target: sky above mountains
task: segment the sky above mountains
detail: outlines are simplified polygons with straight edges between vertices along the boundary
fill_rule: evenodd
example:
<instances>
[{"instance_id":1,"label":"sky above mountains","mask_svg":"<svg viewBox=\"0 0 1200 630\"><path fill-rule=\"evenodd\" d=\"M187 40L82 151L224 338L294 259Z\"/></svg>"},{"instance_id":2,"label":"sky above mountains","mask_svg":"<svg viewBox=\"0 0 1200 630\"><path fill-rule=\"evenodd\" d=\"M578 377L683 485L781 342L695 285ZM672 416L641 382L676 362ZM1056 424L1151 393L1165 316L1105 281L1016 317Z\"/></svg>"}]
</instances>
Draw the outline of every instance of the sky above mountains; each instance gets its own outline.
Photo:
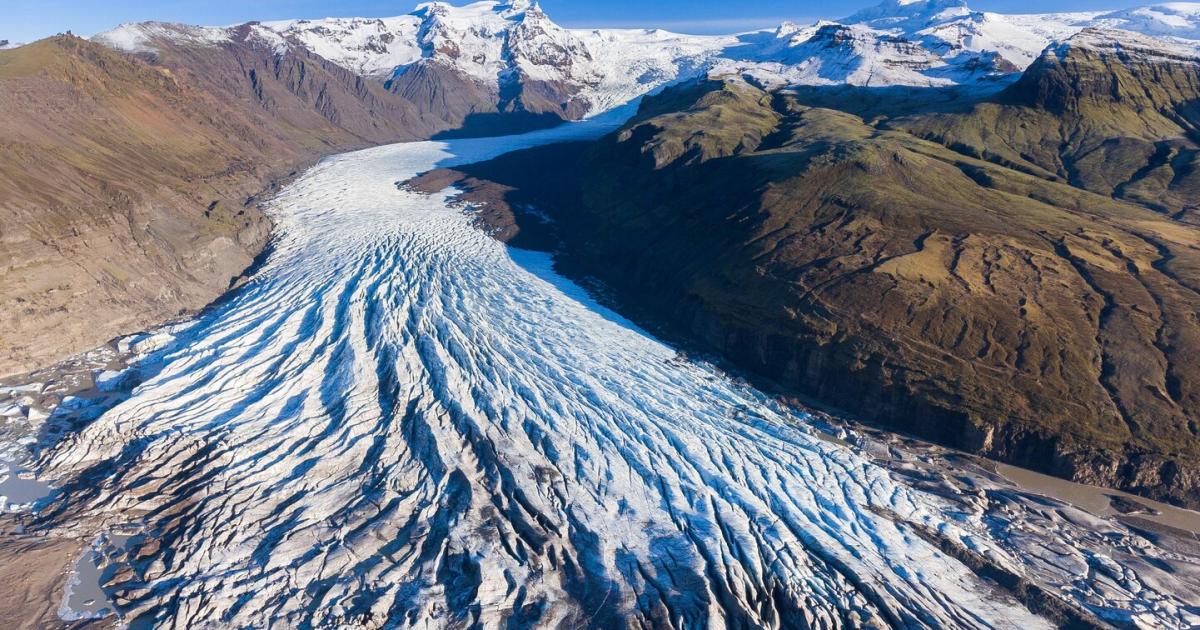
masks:
<instances>
[{"instance_id":1,"label":"sky above mountains","mask_svg":"<svg viewBox=\"0 0 1200 630\"><path fill-rule=\"evenodd\" d=\"M123 22L155 20L207 25L227 25L246 21L337 16L383 17L406 14L418 3L411 0L109 0L101 3L91 0L3 0L0 40L25 42L68 30L85 37ZM543 9L558 23L567 27L655 27L696 34L739 32L774 26L783 20L808 21L818 18L840 18L875 3L879 0L655 0L542 0ZM1009 13L1114 9L1149 3L1096 0L969 0L971 8ZM452 4L465 4L469 0L454 0Z\"/></svg>"}]
</instances>

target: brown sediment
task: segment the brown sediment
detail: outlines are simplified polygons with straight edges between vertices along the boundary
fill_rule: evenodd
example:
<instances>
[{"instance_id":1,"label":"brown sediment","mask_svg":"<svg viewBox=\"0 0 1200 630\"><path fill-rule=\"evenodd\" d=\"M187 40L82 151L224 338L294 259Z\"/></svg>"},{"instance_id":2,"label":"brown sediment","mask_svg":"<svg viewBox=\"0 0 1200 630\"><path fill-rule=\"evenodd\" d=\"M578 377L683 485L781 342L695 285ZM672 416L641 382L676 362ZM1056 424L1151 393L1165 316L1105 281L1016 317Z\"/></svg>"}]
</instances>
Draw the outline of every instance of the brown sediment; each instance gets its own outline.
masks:
<instances>
[{"instance_id":1,"label":"brown sediment","mask_svg":"<svg viewBox=\"0 0 1200 630\"><path fill-rule=\"evenodd\" d=\"M74 563L85 544L81 541L58 537L37 537L14 534L7 531L12 526L7 517L0 517L0 527L6 532L0 535L0 583L5 585L0 591L0 627L16 630L30 630L54 627L74 627L78 625L62 621L57 614Z\"/></svg>"}]
</instances>

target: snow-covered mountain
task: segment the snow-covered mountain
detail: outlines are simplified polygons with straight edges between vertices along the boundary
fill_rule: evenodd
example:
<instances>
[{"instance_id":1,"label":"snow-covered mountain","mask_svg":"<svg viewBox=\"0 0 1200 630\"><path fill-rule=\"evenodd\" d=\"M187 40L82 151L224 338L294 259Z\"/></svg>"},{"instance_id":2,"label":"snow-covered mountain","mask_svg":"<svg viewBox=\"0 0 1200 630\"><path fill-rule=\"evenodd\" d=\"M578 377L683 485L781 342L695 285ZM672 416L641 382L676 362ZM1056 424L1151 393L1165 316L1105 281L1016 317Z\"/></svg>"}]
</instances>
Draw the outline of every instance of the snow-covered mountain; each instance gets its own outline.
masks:
<instances>
[{"instance_id":1,"label":"snow-covered mountain","mask_svg":"<svg viewBox=\"0 0 1200 630\"><path fill-rule=\"evenodd\" d=\"M1089 27L1067 39L1053 43L1042 54L1051 55L1061 59L1066 57L1071 50L1085 50L1100 53L1120 56L1127 64L1131 62L1164 62L1168 63L1191 62L1200 62L1200 41L1180 38L1156 38L1133 31L1099 27Z\"/></svg>"},{"instance_id":2,"label":"snow-covered mountain","mask_svg":"<svg viewBox=\"0 0 1200 630\"><path fill-rule=\"evenodd\" d=\"M412 14L398 17L369 19L357 18L330 18L314 20L294 20L264 23L266 27L307 47L315 53L364 76L387 79L397 67L413 63L423 55L417 40L421 20Z\"/></svg>"},{"instance_id":3,"label":"snow-covered mountain","mask_svg":"<svg viewBox=\"0 0 1200 630\"><path fill-rule=\"evenodd\" d=\"M530 81L553 86L553 94L580 101L576 110L589 113L607 110L679 77L696 73L715 55L738 40L732 36L689 36L653 29L568 30L556 25L534 1L516 0L509 2L484 1L457 7L440 1L420 5L409 15L382 19L338 18L281 21L250 24L251 35L279 47L300 46L358 74L381 81L390 81L423 64L435 64L441 69L449 68L498 95L511 85ZM94 37L96 41L133 53L153 52L155 45L217 46L232 39L236 27L205 27L152 22L123 25Z\"/></svg>"},{"instance_id":4,"label":"snow-covered mountain","mask_svg":"<svg viewBox=\"0 0 1200 630\"><path fill-rule=\"evenodd\" d=\"M840 20L805 26L786 23L774 31L742 36L743 45L724 50L711 62L716 72L743 74L767 84L889 86L992 85L1026 68L1052 43L1065 41L1087 28L1118 29L1165 38L1186 47L1188 39L1200 39L1200 4L1176 3L1112 12L1107 11L1013 15L971 10L964 0L888 0Z\"/></svg>"},{"instance_id":5,"label":"snow-covered mountain","mask_svg":"<svg viewBox=\"0 0 1200 630\"><path fill-rule=\"evenodd\" d=\"M1200 39L1200 3L1174 2L1113 12L1097 17L1094 26L1123 29L1153 36L1189 39Z\"/></svg>"},{"instance_id":6,"label":"snow-covered mountain","mask_svg":"<svg viewBox=\"0 0 1200 630\"><path fill-rule=\"evenodd\" d=\"M963 0L889 0L883 4L857 13L843 20L916 41L933 50L981 52L992 51L1000 53L1019 67L1024 67L1033 61L1050 42L1067 39L1085 28L1121 29L1152 36L1192 39L1200 39L1200 3L1171 3L1110 12L1088 12L1011 15L970 10Z\"/></svg>"},{"instance_id":7,"label":"snow-covered mountain","mask_svg":"<svg viewBox=\"0 0 1200 630\"><path fill-rule=\"evenodd\" d=\"M881 31L862 24L846 24L823 21L809 27L786 23L773 33L755 38L744 38L749 42L744 47L731 49L724 55L713 60L710 72L716 74L738 74L752 78L760 83L782 85L841 85L874 86L901 85L934 87L976 82L1013 72L1018 69L995 52L987 51L949 55L900 34Z\"/></svg>"},{"instance_id":8,"label":"snow-covered mountain","mask_svg":"<svg viewBox=\"0 0 1200 630\"><path fill-rule=\"evenodd\" d=\"M461 85L475 85L501 109L551 109L546 103L557 102L560 114L567 118L604 111L671 81L703 73L741 74L769 84L888 86L993 85L1030 65L1050 43L1066 40L1088 27L1119 29L1176 40L1200 38L1200 3L1173 3L1116 11L1013 15L974 11L962 0L889 0L841 20L805 25L786 23L776 29L730 36L698 36L643 29L566 29L556 24L533 0L498 2L489 0L457 7L441 1L423 4L407 15L390 18L337 18L278 21L224 29L155 23L129 24L96 36L97 41L131 52L151 52L155 41L214 47L229 39L234 28L276 48L301 47L367 78L392 82L414 69L456 74ZM524 92L535 96L519 98L506 105L505 99Z\"/></svg>"},{"instance_id":9,"label":"snow-covered mountain","mask_svg":"<svg viewBox=\"0 0 1200 630\"><path fill-rule=\"evenodd\" d=\"M442 2L424 3L408 16L373 20L336 18L267 23L263 25L331 60L364 75L382 79L394 78L426 60L449 65L471 79L496 86L498 92L506 82L524 79L559 85L576 97L587 100L589 111L602 111L636 97L661 84L702 67L705 61L736 41L735 37L687 36L659 30L625 29L571 30L560 27L534 2L515 0L511 2L480 2L458 7Z\"/></svg>"}]
</instances>

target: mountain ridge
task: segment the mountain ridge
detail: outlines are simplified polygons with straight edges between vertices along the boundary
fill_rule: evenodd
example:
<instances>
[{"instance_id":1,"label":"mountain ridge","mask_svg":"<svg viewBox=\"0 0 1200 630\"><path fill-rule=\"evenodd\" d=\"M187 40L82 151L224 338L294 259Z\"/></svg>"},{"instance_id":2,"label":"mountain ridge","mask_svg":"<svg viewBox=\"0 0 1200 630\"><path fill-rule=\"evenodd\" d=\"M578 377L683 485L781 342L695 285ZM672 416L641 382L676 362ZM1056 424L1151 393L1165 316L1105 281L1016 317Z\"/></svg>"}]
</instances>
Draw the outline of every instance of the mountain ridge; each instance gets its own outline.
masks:
<instances>
[{"instance_id":1,"label":"mountain ridge","mask_svg":"<svg viewBox=\"0 0 1200 630\"><path fill-rule=\"evenodd\" d=\"M252 23L265 34L278 35L284 45L302 46L362 76L381 81L394 80L415 65L435 60L485 84L497 95L514 76L557 85L563 112L593 114L655 89L666 82L706 73L746 73L775 84L931 85L977 85L982 89L996 89L994 78L1014 75L1034 61L1045 47L1089 27L1124 28L1166 38L1192 34L1192 25L1200 25L1200 11L1183 10L1180 4L1151 6L1123 11L1010 15L972 10L961 0L924 0L917 2L890 1L842 19L803 26L785 23L776 29L729 36L681 35L646 29L564 29L555 24L537 4L483 1L457 7L443 2L424 3L408 15L386 18L332 18ZM95 37L123 49L137 52L140 25L131 23ZM204 29L204 39L219 39L222 29ZM605 40L621 42L619 47L605 46ZM831 73L830 68L847 67L845 71Z\"/></svg>"}]
</instances>

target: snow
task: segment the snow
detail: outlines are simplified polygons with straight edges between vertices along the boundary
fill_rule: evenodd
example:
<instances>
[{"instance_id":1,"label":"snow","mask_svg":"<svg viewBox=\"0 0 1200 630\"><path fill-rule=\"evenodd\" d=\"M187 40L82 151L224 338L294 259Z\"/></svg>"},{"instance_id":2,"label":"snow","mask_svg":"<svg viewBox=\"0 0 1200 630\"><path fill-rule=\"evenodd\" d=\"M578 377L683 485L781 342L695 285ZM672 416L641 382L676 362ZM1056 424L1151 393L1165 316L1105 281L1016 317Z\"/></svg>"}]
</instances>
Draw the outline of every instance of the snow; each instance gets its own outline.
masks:
<instances>
[{"instance_id":1,"label":"snow","mask_svg":"<svg viewBox=\"0 0 1200 630\"><path fill-rule=\"evenodd\" d=\"M95 378L97 387L102 391L110 391L120 386L122 378L122 372L118 370L104 370L97 374Z\"/></svg>"},{"instance_id":2,"label":"snow","mask_svg":"<svg viewBox=\"0 0 1200 630\"><path fill-rule=\"evenodd\" d=\"M1200 60L1200 41L1188 40L1176 38L1156 38L1129 31L1106 29L1088 28L1074 36L1047 49L1060 57L1070 48L1080 48L1118 55L1127 60L1174 63L1184 62L1193 63Z\"/></svg>"},{"instance_id":3,"label":"snow","mask_svg":"<svg viewBox=\"0 0 1200 630\"><path fill-rule=\"evenodd\" d=\"M982 13L970 21L940 24L923 29L916 36L936 39L969 51L996 51L1018 68L1023 69L1033 62L1051 42L1071 36L1089 24L1094 13L1068 13L1029 15L1006 15L995 13Z\"/></svg>"},{"instance_id":4,"label":"snow","mask_svg":"<svg viewBox=\"0 0 1200 630\"><path fill-rule=\"evenodd\" d=\"M568 84L578 89L577 97L588 101L592 114L603 112L644 94L666 82L700 72L707 59L738 40L733 36L714 37L681 35L659 30L631 29L564 29L553 22L534 2L478 2L461 6L438 2L420 4L410 15L382 19L336 18L267 22L262 25L330 60L363 75L384 78L404 72L408 66L431 57L450 64L470 78L497 86L518 71L530 79Z\"/></svg>"},{"instance_id":5,"label":"snow","mask_svg":"<svg viewBox=\"0 0 1200 630\"><path fill-rule=\"evenodd\" d=\"M713 64L711 74L749 75L761 83L784 85L842 85L875 86L898 85L943 86L955 84L953 79L937 75L934 71L948 65L941 57L905 39L894 37L862 25L843 25L831 22L822 22L805 29L781 28L776 32L774 40L761 45L761 50L744 49L745 58L734 58L729 52Z\"/></svg>"},{"instance_id":6,"label":"snow","mask_svg":"<svg viewBox=\"0 0 1200 630\"><path fill-rule=\"evenodd\" d=\"M1200 3L1189 3L1179 2L1162 4L1118 11L1098 17L1094 25L1129 30L1152 36L1177 37L1187 39L1200 39Z\"/></svg>"},{"instance_id":7,"label":"snow","mask_svg":"<svg viewBox=\"0 0 1200 630\"><path fill-rule=\"evenodd\" d=\"M421 19L412 15L375 19L355 18L330 18L315 20L295 20L263 23L263 26L302 44L313 52L360 75L379 78L388 78L397 67L413 63L421 58L422 52L416 41Z\"/></svg>"},{"instance_id":8,"label":"snow","mask_svg":"<svg viewBox=\"0 0 1200 630\"><path fill-rule=\"evenodd\" d=\"M441 2L420 4L412 14L422 19L417 40L425 55L450 59L458 69L467 75L485 81L495 81L508 66L505 52L506 34L525 18L524 7L484 1L457 7Z\"/></svg>"},{"instance_id":9,"label":"snow","mask_svg":"<svg viewBox=\"0 0 1200 630\"><path fill-rule=\"evenodd\" d=\"M114 29L95 35L93 40L118 50L135 53L155 52L154 40L160 39L178 44L198 46L214 46L231 40L229 29L160 22L125 23Z\"/></svg>"},{"instance_id":10,"label":"snow","mask_svg":"<svg viewBox=\"0 0 1200 630\"><path fill-rule=\"evenodd\" d=\"M291 49L291 44L280 34L270 29L257 24L249 26L246 36L246 41L270 48L277 55L282 55L287 53Z\"/></svg>"},{"instance_id":11,"label":"snow","mask_svg":"<svg viewBox=\"0 0 1200 630\"><path fill-rule=\"evenodd\" d=\"M122 575L122 563L152 564L134 605L198 627L471 626L461 615L477 614L481 627L502 626L510 613L539 614L538 625L560 626L585 617L605 626L654 625L677 619L772 626L783 616L812 627L1053 627L914 531L919 526L1027 576L1051 592L1117 619L1139 616L1158 627L1184 627L1195 620L1181 595L1184 555L1159 549L1120 526L1079 514L1047 524L1044 499L1026 514L1019 501L969 495L981 511L973 512L904 481L863 453L819 437L799 415L707 365L688 361L554 272L549 256L507 248L476 230L446 192L428 197L394 185L421 171L483 159L541 143L593 137L616 128L631 108L523 136L392 145L328 158L284 189L270 206L277 228L274 253L243 289L189 324L172 330L173 341L145 359L155 365L131 396L59 443L41 461L39 473L59 480L62 527L94 540L118 531L148 530L159 547L112 549L104 575ZM1112 569L1101 558L1146 557Z\"/></svg>"},{"instance_id":12,"label":"snow","mask_svg":"<svg viewBox=\"0 0 1200 630\"><path fill-rule=\"evenodd\" d=\"M878 29L895 28L906 30L917 30L933 23L942 23L969 16L971 12L964 0L886 0L880 4L860 11L841 21L848 24L866 24Z\"/></svg>"},{"instance_id":13,"label":"snow","mask_svg":"<svg viewBox=\"0 0 1200 630\"><path fill-rule=\"evenodd\" d=\"M683 35L657 29L578 29L570 32L584 43L591 56L590 72L600 80L584 89L584 95L593 104L592 111L596 113L605 111L643 95L664 84L683 78L689 78L704 70L709 59L738 41L736 36L703 36Z\"/></svg>"},{"instance_id":14,"label":"snow","mask_svg":"<svg viewBox=\"0 0 1200 630\"><path fill-rule=\"evenodd\" d=\"M265 267L241 291L192 322L119 344L142 354L137 388L40 454L37 479L53 479L68 529L100 540L114 529L146 529L162 544L136 607L180 612L197 627L262 625L334 627L388 621L431 626L455 625L456 601L477 602L481 625L500 625L508 613L540 606L540 624L567 625L585 617L601 624L662 610L700 625L719 617L767 627L782 614L802 615L811 626L1051 627L916 532L917 526L986 557L1054 594L1117 624L1177 628L1196 625L1198 562L1185 551L1164 548L1117 522L1013 493L981 492L950 502L935 475L915 465L908 479L864 451L820 437L800 415L705 364L690 362L556 274L548 256L506 248L475 230L446 193L427 197L394 186L415 173L553 141L597 136L620 123L628 109L524 136L393 145L324 159L274 200L275 248ZM698 37L653 30L561 29L531 3L424 4L401 18L301 20L252 25L249 35L277 49L298 43L361 74L379 77L431 56L451 61L469 76L499 83L518 69L534 79L570 81L598 114L673 80L702 73L743 74L778 84L945 85L981 80L971 62L995 53L1023 68L1052 43L1162 53L1163 41L1083 30L1091 26L1124 27L1159 36L1183 37L1196 19L1195 5L1172 4L1125 12L1009 15L971 11L959 2L895 1L844 24L828 22L730 36ZM143 53L162 40L219 46L229 30L140 23L96 37L115 48ZM116 564L133 562L141 551L136 544L111 556ZM205 601L204 607L171 608L180 601ZM85 399L67 399L61 407L87 407ZM114 369L101 383L124 381Z\"/></svg>"}]
</instances>

